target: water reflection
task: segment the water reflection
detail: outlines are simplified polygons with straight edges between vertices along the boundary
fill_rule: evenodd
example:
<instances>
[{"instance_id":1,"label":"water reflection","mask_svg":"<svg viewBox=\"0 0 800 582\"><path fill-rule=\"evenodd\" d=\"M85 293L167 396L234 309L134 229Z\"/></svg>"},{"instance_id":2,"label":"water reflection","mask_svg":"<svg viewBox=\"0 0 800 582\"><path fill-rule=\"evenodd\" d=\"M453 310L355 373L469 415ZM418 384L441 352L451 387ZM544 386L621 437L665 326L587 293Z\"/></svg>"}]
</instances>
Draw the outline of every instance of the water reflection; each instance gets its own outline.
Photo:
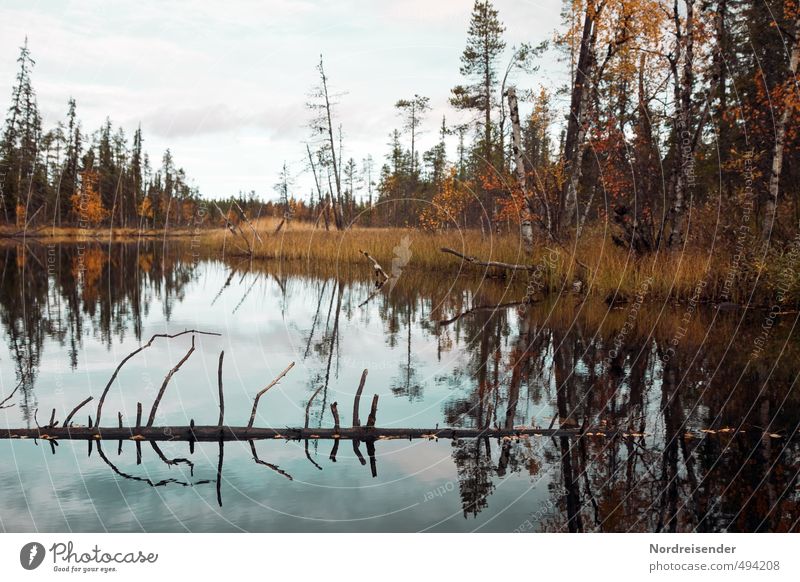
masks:
<instances>
[{"instance_id":1,"label":"water reflection","mask_svg":"<svg viewBox=\"0 0 800 582\"><path fill-rule=\"evenodd\" d=\"M214 505L216 518L195 525L195 529L308 530L323 522L322 530L377 530L688 531L793 531L798 529L798 425L796 313L787 315L771 332L762 358L752 358L752 347L761 330L763 314L699 309L689 318L681 305L608 306L575 294L529 306L516 304L521 286L503 280L444 280L408 269L392 288L376 293L368 268L338 266L334 273L305 265L193 259L185 250L151 241L137 244L3 247L0 307L3 335L1 400L19 383L12 401L19 409L4 410L4 426L31 426L35 408L63 400L72 406L85 396L87 370L105 379L128 347L139 345L155 328L211 327L225 335L224 345L208 343L176 388L181 404L165 412L167 422L184 425L203 415L216 422L215 361L221 346L236 368L226 376L232 393L226 405L226 423L245 418L255 392L290 359L300 363L278 396L270 392L269 416L258 421L276 426L332 427L334 401L345 425L351 422L350 404L364 368L370 369L364 395L381 394L379 425L389 427L570 427L589 434L580 438L470 439L431 441L341 443L312 438L299 443L239 443L165 446L120 442L115 460L109 443L98 444L92 458L71 454L81 442L60 442L47 467L76 488L84 479L113 479L143 488L158 487L170 512L153 511L154 499L131 504L127 496L100 494L94 502L105 525L114 507L127 502L131 515L112 529L178 529L198 502ZM5 507L20 509L31 474L32 442L0 442L3 460L17 467L17 480L0 480L0 497ZM144 362L134 372L160 378L185 348L177 346L171 356ZM5 530L32 530L32 519L10 508L0 515ZM128 410L143 396L122 384L108 410ZM44 509L64 502L56 485L38 498ZM97 522L65 514L73 529L96 529ZM54 361L64 361L67 372L53 374ZM251 489L269 477L269 491ZM180 497L178 488L195 491L196 497ZM328 501L305 503L310 493ZM64 376L75 389L59 389ZM73 496L95 498L88 488ZM253 516L269 505L262 522ZM596 436L598 427L617 436ZM124 486L128 495L149 495ZM211 386L189 393L186 386Z\"/></svg>"}]
</instances>

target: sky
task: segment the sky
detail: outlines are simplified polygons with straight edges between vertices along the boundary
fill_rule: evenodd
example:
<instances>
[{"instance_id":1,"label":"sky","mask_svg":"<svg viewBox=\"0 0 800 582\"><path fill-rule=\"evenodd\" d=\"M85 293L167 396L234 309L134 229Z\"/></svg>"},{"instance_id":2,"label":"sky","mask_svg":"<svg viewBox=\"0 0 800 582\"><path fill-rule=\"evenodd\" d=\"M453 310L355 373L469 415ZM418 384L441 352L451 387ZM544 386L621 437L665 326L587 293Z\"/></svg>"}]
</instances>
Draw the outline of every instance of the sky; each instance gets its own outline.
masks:
<instances>
[{"instance_id":1,"label":"sky","mask_svg":"<svg viewBox=\"0 0 800 582\"><path fill-rule=\"evenodd\" d=\"M0 108L7 109L17 68L16 57L26 35L36 64L33 77L45 130L65 117L67 100L74 96L85 131L97 129L107 116L131 137L138 124L142 126L146 148L156 166L168 146L176 162L205 196L220 197L254 189L264 200L277 197L272 188L285 161L294 177L296 195L305 197L313 184L305 163L305 141L309 138L307 102L309 92L318 81L316 66L322 53L333 93L340 93L336 114L344 134L344 157L359 160L369 153L381 164L388 149L389 133L402 125L393 105L399 99L419 94L430 97L432 109L424 124L419 147L427 150L435 141L443 114L451 124L469 121L469 114L453 110L447 103L450 88L464 81L459 72L459 59L465 44L473 0L237 0L229 2L81 0L4 0L0 9ZM496 0L508 47L524 42L538 43L551 38L560 23L561 0ZM563 81L558 72L563 66L552 51L543 57L541 72L513 79L521 87L555 86ZM508 57L497 63L504 68Z\"/></svg>"}]
</instances>

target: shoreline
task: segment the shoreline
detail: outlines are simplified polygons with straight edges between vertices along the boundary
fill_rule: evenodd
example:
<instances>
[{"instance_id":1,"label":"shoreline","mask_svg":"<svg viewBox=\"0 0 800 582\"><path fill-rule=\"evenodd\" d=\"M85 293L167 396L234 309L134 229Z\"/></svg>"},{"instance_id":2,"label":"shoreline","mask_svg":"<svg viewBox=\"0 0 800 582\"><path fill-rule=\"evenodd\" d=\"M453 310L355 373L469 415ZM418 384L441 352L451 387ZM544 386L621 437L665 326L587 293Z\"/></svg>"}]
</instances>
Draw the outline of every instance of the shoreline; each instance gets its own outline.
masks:
<instances>
[{"instance_id":1,"label":"shoreline","mask_svg":"<svg viewBox=\"0 0 800 582\"><path fill-rule=\"evenodd\" d=\"M711 305L724 310L751 309L771 309L778 302L782 314L795 313L800 305L800 286L790 279L795 270L780 262L784 255L773 249L775 257L765 261L740 256L719 244L713 250L696 243L687 245L682 252L666 252L637 255L616 245L601 230L589 231L578 241L556 246L540 242L530 256L526 255L517 236L507 233L485 236L479 231L446 231L432 232L406 228L372 228L358 227L343 231L316 229L308 223L296 223L276 234L268 223L251 233L235 234L224 228L205 229L187 228L166 229L106 228L89 231L75 227L41 228L34 232L18 233L0 230L0 244L24 244L126 243L163 240L187 251L197 258L218 258L222 255L233 260L292 264L302 270L336 276L341 270L359 270L371 274L376 267L363 255L365 250L390 277L400 276L406 271L444 277L460 276L506 281L522 286L535 276L536 295L569 294L579 296L587 293L603 300L612 307L622 307L636 301L644 284L648 285L645 303L670 301ZM466 257L503 264L532 266L527 270L507 270L502 267L479 265L441 249L454 247ZM738 256L735 284L731 284L731 261Z\"/></svg>"}]
</instances>

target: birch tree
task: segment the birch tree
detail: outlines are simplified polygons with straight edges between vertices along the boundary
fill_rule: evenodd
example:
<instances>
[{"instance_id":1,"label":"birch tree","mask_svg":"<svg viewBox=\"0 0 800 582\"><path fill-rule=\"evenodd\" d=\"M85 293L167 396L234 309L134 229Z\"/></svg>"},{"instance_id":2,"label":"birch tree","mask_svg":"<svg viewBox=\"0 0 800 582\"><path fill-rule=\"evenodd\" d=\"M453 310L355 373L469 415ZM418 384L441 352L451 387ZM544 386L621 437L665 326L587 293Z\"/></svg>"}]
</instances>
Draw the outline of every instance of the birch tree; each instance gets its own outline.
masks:
<instances>
[{"instance_id":1,"label":"birch tree","mask_svg":"<svg viewBox=\"0 0 800 582\"><path fill-rule=\"evenodd\" d=\"M798 101L798 83L797 76L800 59L800 11L796 19L787 79L787 93L783 100L781 115L777 122L775 133L775 141L772 153L772 161L769 182L768 196L764 205L764 217L761 236L764 241L768 240L772 231L777 207L784 156L784 151L788 121L793 107L792 103Z\"/></svg>"}]
</instances>

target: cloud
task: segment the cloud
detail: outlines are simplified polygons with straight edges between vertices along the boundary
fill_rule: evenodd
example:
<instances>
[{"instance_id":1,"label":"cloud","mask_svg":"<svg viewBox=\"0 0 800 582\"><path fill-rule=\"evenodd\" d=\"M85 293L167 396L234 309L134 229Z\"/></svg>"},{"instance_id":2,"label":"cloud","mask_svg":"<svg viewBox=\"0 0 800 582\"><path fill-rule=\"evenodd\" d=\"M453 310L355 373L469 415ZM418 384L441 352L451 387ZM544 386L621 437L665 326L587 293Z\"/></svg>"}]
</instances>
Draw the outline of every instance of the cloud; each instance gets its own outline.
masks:
<instances>
[{"instance_id":1,"label":"cloud","mask_svg":"<svg viewBox=\"0 0 800 582\"><path fill-rule=\"evenodd\" d=\"M267 131L270 137L285 138L297 137L303 131L304 109L303 104L289 104L272 106L255 111L244 108L234 108L222 102L191 107L182 106L178 104L160 107L141 117L142 126L148 132L163 138L179 138L235 132L242 130L252 130Z\"/></svg>"},{"instance_id":2,"label":"cloud","mask_svg":"<svg viewBox=\"0 0 800 582\"><path fill-rule=\"evenodd\" d=\"M74 97L87 133L98 127L107 116L130 133L141 121L147 150L155 160L168 146L203 192L221 194L254 188L268 192L285 159L299 172L305 164L305 142L309 137L305 104L308 91L318 80L315 67L322 52L333 93L342 91L335 122L343 127L345 157L361 158L369 154L380 163L387 149L388 134L400 124L393 106L397 99L418 93L429 96L434 109L426 120L419 144L421 152L435 143L442 114L452 123L460 117L446 104L450 88L462 80L457 69L474 0L379 2L364 0L233 0L225 4L186 0L167 3L145 0L130 5L93 0L76 3L52 3L5 0L0 12L0 109L5 109L15 74L17 49L27 33L37 62L33 78L47 127L64 117L68 97ZM559 22L559 2L541 4L531 0L494 0L506 28L507 45L546 39ZM518 79L521 86L543 82L541 72L533 79ZM305 177L300 189L311 189L310 177Z\"/></svg>"}]
</instances>

